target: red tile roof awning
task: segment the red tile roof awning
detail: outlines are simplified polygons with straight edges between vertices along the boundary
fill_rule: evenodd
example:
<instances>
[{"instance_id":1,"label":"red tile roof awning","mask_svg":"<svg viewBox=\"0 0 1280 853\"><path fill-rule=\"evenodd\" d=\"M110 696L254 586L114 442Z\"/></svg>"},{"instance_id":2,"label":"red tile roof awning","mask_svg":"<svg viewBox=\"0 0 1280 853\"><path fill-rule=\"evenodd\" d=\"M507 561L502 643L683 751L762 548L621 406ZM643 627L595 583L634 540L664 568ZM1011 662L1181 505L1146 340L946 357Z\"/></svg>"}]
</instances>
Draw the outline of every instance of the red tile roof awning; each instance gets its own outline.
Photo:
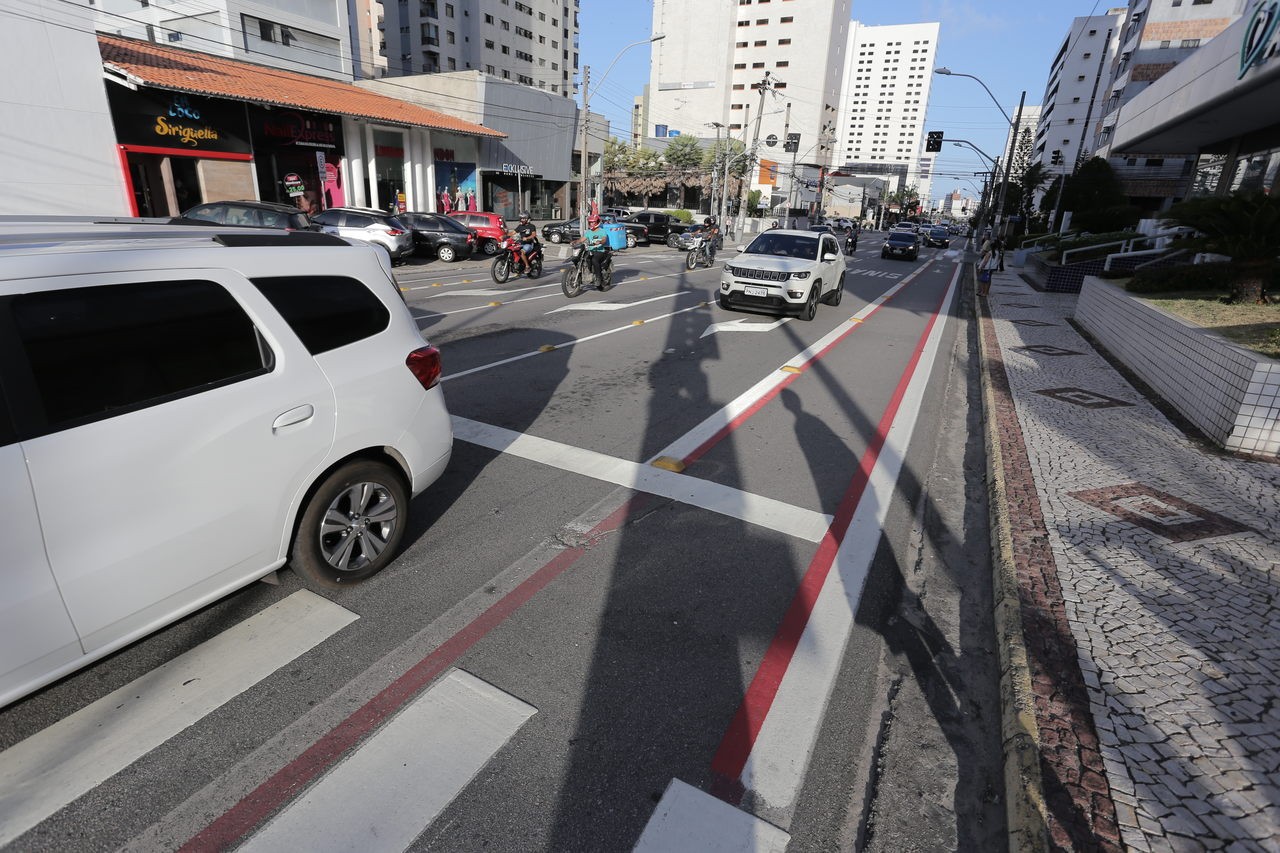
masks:
<instances>
[{"instance_id":1,"label":"red tile roof awning","mask_svg":"<svg viewBox=\"0 0 1280 853\"><path fill-rule=\"evenodd\" d=\"M209 54L167 47L144 41L100 34L98 40L104 66L139 85L271 105L284 106L356 117L400 125L420 127L482 137L503 138L507 134L420 106L369 91L348 83L230 59Z\"/></svg>"}]
</instances>

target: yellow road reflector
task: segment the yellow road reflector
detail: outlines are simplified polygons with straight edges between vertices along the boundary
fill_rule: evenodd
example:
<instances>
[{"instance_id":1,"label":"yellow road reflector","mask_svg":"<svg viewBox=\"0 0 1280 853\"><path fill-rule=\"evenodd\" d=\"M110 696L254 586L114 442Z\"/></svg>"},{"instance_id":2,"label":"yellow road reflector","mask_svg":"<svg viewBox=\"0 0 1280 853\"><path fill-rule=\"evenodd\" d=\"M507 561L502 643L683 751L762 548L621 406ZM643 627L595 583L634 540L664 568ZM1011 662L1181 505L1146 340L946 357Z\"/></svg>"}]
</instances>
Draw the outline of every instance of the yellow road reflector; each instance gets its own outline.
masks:
<instances>
[{"instance_id":1,"label":"yellow road reflector","mask_svg":"<svg viewBox=\"0 0 1280 853\"><path fill-rule=\"evenodd\" d=\"M678 473L682 473L685 470L686 466L682 461L668 456L661 456L649 463L654 467Z\"/></svg>"},{"instance_id":2,"label":"yellow road reflector","mask_svg":"<svg viewBox=\"0 0 1280 853\"><path fill-rule=\"evenodd\" d=\"M794 366L790 365L786 365L781 368L781 372L793 373L798 374L802 372L801 368Z\"/></svg>"},{"instance_id":3,"label":"yellow road reflector","mask_svg":"<svg viewBox=\"0 0 1280 853\"><path fill-rule=\"evenodd\" d=\"M435 282L430 285L432 287L442 287L443 283L439 282Z\"/></svg>"},{"instance_id":4,"label":"yellow road reflector","mask_svg":"<svg viewBox=\"0 0 1280 853\"><path fill-rule=\"evenodd\" d=\"M637 280L642 281L648 280L649 277L645 276L642 276Z\"/></svg>"},{"instance_id":5,"label":"yellow road reflector","mask_svg":"<svg viewBox=\"0 0 1280 853\"><path fill-rule=\"evenodd\" d=\"M643 320L634 320L636 321L632 321L631 325L636 326L642 325L646 322Z\"/></svg>"},{"instance_id":6,"label":"yellow road reflector","mask_svg":"<svg viewBox=\"0 0 1280 853\"><path fill-rule=\"evenodd\" d=\"M493 307L497 307L502 305L503 303L499 301L492 301L488 303L488 306Z\"/></svg>"},{"instance_id":7,"label":"yellow road reflector","mask_svg":"<svg viewBox=\"0 0 1280 853\"><path fill-rule=\"evenodd\" d=\"M863 322L861 318L853 317L855 318L851 318L849 322L853 324L860 324Z\"/></svg>"},{"instance_id":8,"label":"yellow road reflector","mask_svg":"<svg viewBox=\"0 0 1280 853\"><path fill-rule=\"evenodd\" d=\"M472 283L472 280L466 279L465 279L460 282L462 283Z\"/></svg>"},{"instance_id":9,"label":"yellow road reflector","mask_svg":"<svg viewBox=\"0 0 1280 853\"><path fill-rule=\"evenodd\" d=\"M551 352L556 350L558 348L554 345L544 345L539 348L539 352Z\"/></svg>"}]
</instances>

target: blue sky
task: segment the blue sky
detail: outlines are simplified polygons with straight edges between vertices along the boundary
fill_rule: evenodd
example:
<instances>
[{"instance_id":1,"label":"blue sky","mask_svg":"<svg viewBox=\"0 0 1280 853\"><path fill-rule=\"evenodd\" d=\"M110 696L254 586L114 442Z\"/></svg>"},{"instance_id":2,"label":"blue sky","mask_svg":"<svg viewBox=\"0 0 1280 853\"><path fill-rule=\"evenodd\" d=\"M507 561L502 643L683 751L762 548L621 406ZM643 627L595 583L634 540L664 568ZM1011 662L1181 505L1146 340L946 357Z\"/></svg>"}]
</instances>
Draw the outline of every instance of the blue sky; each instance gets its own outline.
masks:
<instances>
[{"instance_id":1,"label":"blue sky","mask_svg":"<svg viewBox=\"0 0 1280 853\"><path fill-rule=\"evenodd\" d=\"M1026 104L1040 105L1050 65L1074 17L1102 14L1110 7L1126 5L1120 0L1067 0L1058 3L1041 0L901 0L873 2L853 0L851 17L867 25L940 22L938 65L979 77L1012 118L1021 92L1026 89ZM651 35L652 0L580 0L580 64L592 67L591 109L610 118L614 135L627 136L632 101L649 79L649 46L632 47L620 56L597 91L597 82L623 47ZM1008 125L982 86L969 78L934 75L925 130L943 130L947 137L967 139L995 157L1006 141ZM974 151L947 144L936 162L933 196L937 197L955 188L976 196L972 173L988 168ZM705 3L730 3L734 0L684 0L690 11L690 26L697 26L697 8Z\"/></svg>"}]
</instances>

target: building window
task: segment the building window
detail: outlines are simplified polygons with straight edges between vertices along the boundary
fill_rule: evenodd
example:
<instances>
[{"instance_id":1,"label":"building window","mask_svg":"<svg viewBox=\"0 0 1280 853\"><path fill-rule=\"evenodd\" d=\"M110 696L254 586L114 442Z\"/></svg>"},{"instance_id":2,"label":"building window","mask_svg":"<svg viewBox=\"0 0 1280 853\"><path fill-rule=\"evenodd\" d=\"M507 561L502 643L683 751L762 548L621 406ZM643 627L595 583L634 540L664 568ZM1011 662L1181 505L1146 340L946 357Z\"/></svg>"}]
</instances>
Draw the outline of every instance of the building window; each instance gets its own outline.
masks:
<instances>
[{"instance_id":1,"label":"building window","mask_svg":"<svg viewBox=\"0 0 1280 853\"><path fill-rule=\"evenodd\" d=\"M1181 41L1180 47L1185 48L1195 48L1200 46L1200 39L1197 38L1193 39L1185 39Z\"/></svg>"},{"instance_id":2,"label":"building window","mask_svg":"<svg viewBox=\"0 0 1280 853\"><path fill-rule=\"evenodd\" d=\"M782 68L789 67L789 61L779 61L775 64L777 68Z\"/></svg>"},{"instance_id":3,"label":"building window","mask_svg":"<svg viewBox=\"0 0 1280 853\"><path fill-rule=\"evenodd\" d=\"M745 41L736 42L735 47L738 48L746 48L749 46L749 42Z\"/></svg>"},{"instance_id":4,"label":"building window","mask_svg":"<svg viewBox=\"0 0 1280 853\"><path fill-rule=\"evenodd\" d=\"M746 63L737 63L733 66L735 70L742 70L746 68Z\"/></svg>"},{"instance_id":5,"label":"building window","mask_svg":"<svg viewBox=\"0 0 1280 853\"><path fill-rule=\"evenodd\" d=\"M484 43L485 48L491 50L495 48L495 44L492 40L486 39Z\"/></svg>"},{"instance_id":6,"label":"building window","mask_svg":"<svg viewBox=\"0 0 1280 853\"><path fill-rule=\"evenodd\" d=\"M786 39L778 39L778 45L781 46L790 45L792 42L792 40L788 38Z\"/></svg>"},{"instance_id":7,"label":"building window","mask_svg":"<svg viewBox=\"0 0 1280 853\"><path fill-rule=\"evenodd\" d=\"M793 16L785 16L780 19L780 23L786 24L787 23L792 23L794 19Z\"/></svg>"},{"instance_id":8,"label":"building window","mask_svg":"<svg viewBox=\"0 0 1280 853\"><path fill-rule=\"evenodd\" d=\"M448 67L450 71L456 70L456 60L452 57L447 58Z\"/></svg>"},{"instance_id":9,"label":"building window","mask_svg":"<svg viewBox=\"0 0 1280 853\"><path fill-rule=\"evenodd\" d=\"M767 25L768 23L768 19L758 19L755 21L756 25Z\"/></svg>"},{"instance_id":10,"label":"building window","mask_svg":"<svg viewBox=\"0 0 1280 853\"><path fill-rule=\"evenodd\" d=\"M745 86L744 84L733 84L732 89L735 90L744 90Z\"/></svg>"},{"instance_id":11,"label":"building window","mask_svg":"<svg viewBox=\"0 0 1280 853\"><path fill-rule=\"evenodd\" d=\"M767 40L759 40L754 42L754 47L760 47L767 46Z\"/></svg>"},{"instance_id":12,"label":"building window","mask_svg":"<svg viewBox=\"0 0 1280 853\"><path fill-rule=\"evenodd\" d=\"M737 26L740 27L746 27L750 26L750 21L748 20L738 21Z\"/></svg>"},{"instance_id":13,"label":"building window","mask_svg":"<svg viewBox=\"0 0 1280 853\"><path fill-rule=\"evenodd\" d=\"M446 17L452 18L455 17L455 8L453 4L445 3L445 11Z\"/></svg>"},{"instance_id":14,"label":"building window","mask_svg":"<svg viewBox=\"0 0 1280 853\"><path fill-rule=\"evenodd\" d=\"M495 23L494 17L489 14L484 14L484 22L491 25Z\"/></svg>"},{"instance_id":15,"label":"building window","mask_svg":"<svg viewBox=\"0 0 1280 853\"><path fill-rule=\"evenodd\" d=\"M259 20L260 39L265 42L275 42L275 27L273 23L263 20Z\"/></svg>"},{"instance_id":16,"label":"building window","mask_svg":"<svg viewBox=\"0 0 1280 853\"><path fill-rule=\"evenodd\" d=\"M765 64L764 62L754 62L751 67L754 69L760 68L764 68Z\"/></svg>"}]
</instances>

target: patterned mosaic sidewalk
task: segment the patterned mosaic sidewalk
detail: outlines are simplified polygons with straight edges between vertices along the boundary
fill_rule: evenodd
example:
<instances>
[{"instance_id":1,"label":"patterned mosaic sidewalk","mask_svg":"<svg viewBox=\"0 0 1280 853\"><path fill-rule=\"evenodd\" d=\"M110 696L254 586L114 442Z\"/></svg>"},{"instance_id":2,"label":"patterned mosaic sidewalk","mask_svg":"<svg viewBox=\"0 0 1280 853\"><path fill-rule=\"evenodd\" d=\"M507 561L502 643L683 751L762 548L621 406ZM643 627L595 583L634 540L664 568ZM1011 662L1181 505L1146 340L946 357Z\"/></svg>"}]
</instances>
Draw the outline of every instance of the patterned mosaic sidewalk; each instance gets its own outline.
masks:
<instances>
[{"instance_id":1,"label":"patterned mosaic sidewalk","mask_svg":"<svg viewBox=\"0 0 1280 853\"><path fill-rule=\"evenodd\" d=\"M1204 454L1119 375L1069 323L1076 296L1036 292L1011 271L996 274L983 320L995 411L989 413L1001 437L1004 476L1035 711L1048 830L1053 847L1069 849L1280 851L1280 482L1280 465Z\"/></svg>"}]
</instances>

